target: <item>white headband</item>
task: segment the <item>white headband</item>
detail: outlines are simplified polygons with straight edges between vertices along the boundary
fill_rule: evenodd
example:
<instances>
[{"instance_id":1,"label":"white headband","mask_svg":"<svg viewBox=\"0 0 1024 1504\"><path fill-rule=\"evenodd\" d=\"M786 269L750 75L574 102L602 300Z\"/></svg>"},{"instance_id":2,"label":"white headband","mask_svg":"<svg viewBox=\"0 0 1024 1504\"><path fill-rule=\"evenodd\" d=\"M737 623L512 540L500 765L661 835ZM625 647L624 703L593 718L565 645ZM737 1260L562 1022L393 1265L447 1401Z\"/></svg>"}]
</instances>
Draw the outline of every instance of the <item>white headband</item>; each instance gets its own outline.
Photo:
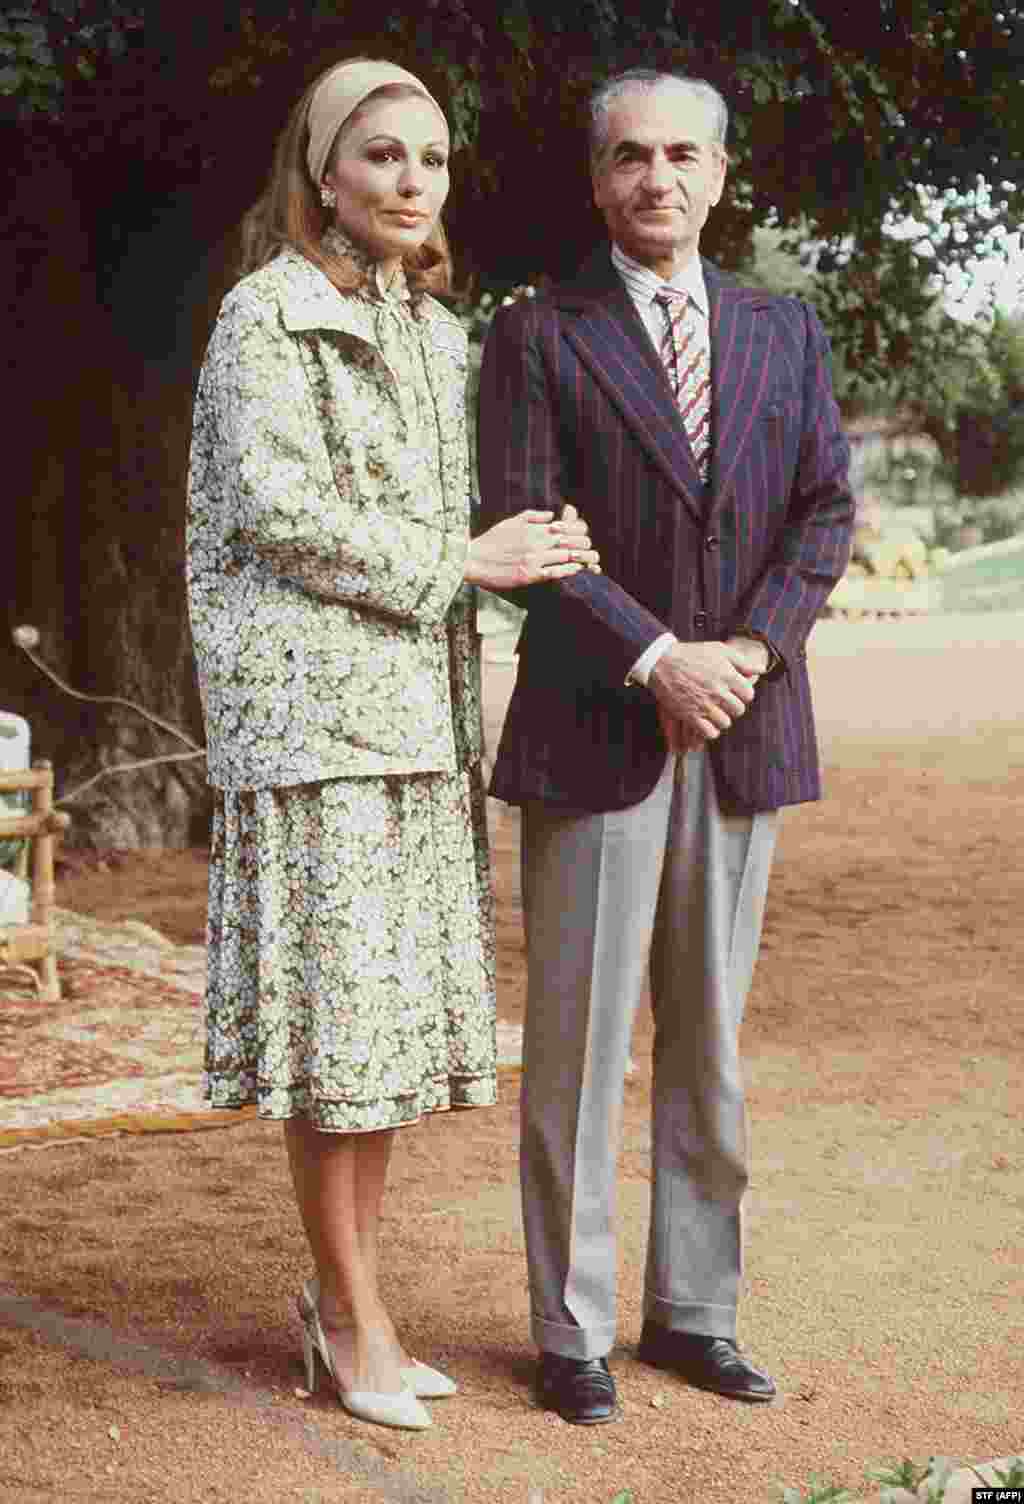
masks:
<instances>
[{"instance_id":1,"label":"white headband","mask_svg":"<svg viewBox=\"0 0 1024 1504\"><path fill-rule=\"evenodd\" d=\"M308 108L309 145L307 152L307 164L314 185L320 185L332 144L345 121L371 93L385 85L402 84L413 87L436 108L444 122L444 115L440 106L418 78L398 66L381 61L359 60L340 64L325 76L313 95Z\"/></svg>"}]
</instances>

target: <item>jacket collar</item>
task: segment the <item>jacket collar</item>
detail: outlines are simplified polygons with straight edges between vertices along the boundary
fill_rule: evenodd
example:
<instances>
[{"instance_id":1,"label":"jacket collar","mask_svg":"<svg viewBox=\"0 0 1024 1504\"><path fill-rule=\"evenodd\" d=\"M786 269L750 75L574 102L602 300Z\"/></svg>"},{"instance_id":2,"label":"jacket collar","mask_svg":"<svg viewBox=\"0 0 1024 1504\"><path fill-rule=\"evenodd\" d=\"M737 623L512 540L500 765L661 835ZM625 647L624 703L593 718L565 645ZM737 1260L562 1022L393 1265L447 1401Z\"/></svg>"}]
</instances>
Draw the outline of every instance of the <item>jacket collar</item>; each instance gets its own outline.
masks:
<instances>
[{"instance_id":1,"label":"jacket collar","mask_svg":"<svg viewBox=\"0 0 1024 1504\"><path fill-rule=\"evenodd\" d=\"M379 264L333 226L324 236L324 249L349 264L357 279L357 286L348 294L340 293L321 268L290 246L284 246L272 264L278 269L282 315L285 327L292 332L316 329L331 329L366 338L368 327L379 312L409 307L419 320L434 326L449 325L461 330L459 320L427 293L411 293L401 266L390 288L385 288L379 276Z\"/></svg>"},{"instance_id":2,"label":"jacket collar","mask_svg":"<svg viewBox=\"0 0 1024 1504\"><path fill-rule=\"evenodd\" d=\"M569 317L562 322L566 337L616 404L625 422L695 517L703 521L722 499L751 430L772 341L771 321L758 316L772 306L771 294L738 285L711 262L701 259L708 294L712 359L713 444L710 498L700 480L680 415L659 356L612 261L608 246L602 246L587 259L576 278L551 289L550 300Z\"/></svg>"},{"instance_id":3,"label":"jacket collar","mask_svg":"<svg viewBox=\"0 0 1024 1504\"><path fill-rule=\"evenodd\" d=\"M602 245L592 252L574 277L552 287L548 295L558 307L568 309L583 309L617 294L623 287L622 281L612 262L609 245ZM737 282L714 263L701 256L700 263L708 293L711 314L713 319L715 299L719 297L735 297L754 308L767 308L771 306L773 295L756 288L746 287Z\"/></svg>"}]
</instances>

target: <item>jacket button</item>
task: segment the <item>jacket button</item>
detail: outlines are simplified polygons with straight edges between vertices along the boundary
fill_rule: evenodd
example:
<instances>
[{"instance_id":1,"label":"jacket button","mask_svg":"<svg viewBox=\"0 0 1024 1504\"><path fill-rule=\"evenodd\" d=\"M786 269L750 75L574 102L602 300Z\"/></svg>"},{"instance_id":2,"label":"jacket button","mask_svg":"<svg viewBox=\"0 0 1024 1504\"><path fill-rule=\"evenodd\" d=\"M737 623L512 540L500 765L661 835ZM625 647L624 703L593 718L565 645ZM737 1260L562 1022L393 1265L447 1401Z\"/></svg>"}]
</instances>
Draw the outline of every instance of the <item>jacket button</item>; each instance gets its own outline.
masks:
<instances>
[{"instance_id":1,"label":"jacket button","mask_svg":"<svg viewBox=\"0 0 1024 1504\"><path fill-rule=\"evenodd\" d=\"M704 541L707 550L713 550L718 546L719 540L717 536L712 534L713 535L707 535Z\"/></svg>"},{"instance_id":2,"label":"jacket button","mask_svg":"<svg viewBox=\"0 0 1024 1504\"><path fill-rule=\"evenodd\" d=\"M696 612L694 619L694 627L696 631L702 631L706 630L708 622L707 612Z\"/></svg>"}]
</instances>

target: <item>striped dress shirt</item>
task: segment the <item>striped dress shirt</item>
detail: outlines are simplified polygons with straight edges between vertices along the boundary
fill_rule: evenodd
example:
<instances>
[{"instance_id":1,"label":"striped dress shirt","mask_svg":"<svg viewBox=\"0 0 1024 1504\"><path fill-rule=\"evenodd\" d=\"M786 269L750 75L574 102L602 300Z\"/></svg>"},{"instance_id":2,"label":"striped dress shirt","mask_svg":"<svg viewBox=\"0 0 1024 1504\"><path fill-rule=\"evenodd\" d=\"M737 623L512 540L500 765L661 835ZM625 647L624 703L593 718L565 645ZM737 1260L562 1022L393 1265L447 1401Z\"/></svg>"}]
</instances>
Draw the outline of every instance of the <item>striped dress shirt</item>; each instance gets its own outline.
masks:
<instances>
[{"instance_id":1,"label":"striped dress shirt","mask_svg":"<svg viewBox=\"0 0 1024 1504\"><path fill-rule=\"evenodd\" d=\"M622 280L659 356L668 326L666 310L656 299L664 289L687 293L701 316L696 322L696 338L703 341L710 369L709 301L700 259L696 253L668 281L627 255L617 244L613 244L611 252L612 263ZM630 671L627 681L647 686L650 674L660 658L678 639L671 633L664 633L651 644Z\"/></svg>"}]
</instances>

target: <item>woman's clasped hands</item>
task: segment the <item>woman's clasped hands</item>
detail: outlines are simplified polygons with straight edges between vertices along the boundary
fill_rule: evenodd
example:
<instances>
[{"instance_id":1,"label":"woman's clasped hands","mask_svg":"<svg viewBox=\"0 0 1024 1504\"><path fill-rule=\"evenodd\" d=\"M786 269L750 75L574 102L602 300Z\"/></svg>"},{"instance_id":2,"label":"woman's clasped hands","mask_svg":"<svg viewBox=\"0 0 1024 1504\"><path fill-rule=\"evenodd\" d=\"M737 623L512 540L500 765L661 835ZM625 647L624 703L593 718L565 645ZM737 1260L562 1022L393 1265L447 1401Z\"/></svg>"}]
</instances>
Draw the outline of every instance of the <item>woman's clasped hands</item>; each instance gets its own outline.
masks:
<instances>
[{"instance_id":1,"label":"woman's clasped hands","mask_svg":"<svg viewBox=\"0 0 1024 1504\"><path fill-rule=\"evenodd\" d=\"M574 507L567 504L558 518L551 510L525 510L500 522L471 541L465 572L466 582L501 591L571 576L585 569L600 572L599 554L592 546L587 526Z\"/></svg>"}]
</instances>

